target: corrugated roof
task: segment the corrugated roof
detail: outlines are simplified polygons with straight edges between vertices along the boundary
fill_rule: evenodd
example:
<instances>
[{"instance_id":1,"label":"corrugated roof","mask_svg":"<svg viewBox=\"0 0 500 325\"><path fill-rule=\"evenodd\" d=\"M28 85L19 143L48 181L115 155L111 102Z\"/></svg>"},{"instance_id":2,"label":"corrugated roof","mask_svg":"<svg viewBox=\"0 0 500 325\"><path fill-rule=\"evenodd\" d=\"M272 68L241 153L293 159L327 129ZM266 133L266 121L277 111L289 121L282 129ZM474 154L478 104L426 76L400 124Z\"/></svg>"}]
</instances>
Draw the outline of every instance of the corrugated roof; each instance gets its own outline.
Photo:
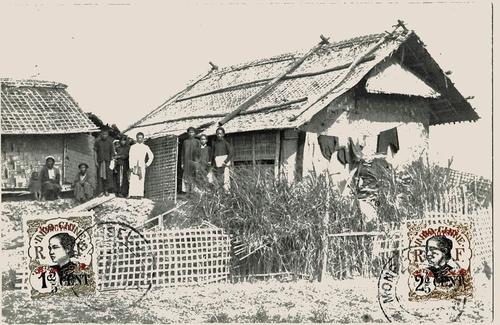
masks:
<instances>
[{"instance_id":1,"label":"corrugated roof","mask_svg":"<svg viewBox=\"0 0 500 325\"><path fill-rule=\"evenodd\" d=\"M98 131L97 127L79 107L66 90L67 86L63 84L55 82L34 80L24 80L0 79L1 87L1 128L2 134L51 134L74 133L82 133Z\"/></svg>"},{"instance_id":2,"label":"corrugated roof","mask_svg":"<svg viewBox=\"0 0 500 325\"><path fill-rule=\"evenodd\" d=\"M414 33L401 29L384 41L381 46L367 56L345 77L346 68L353 62L385 37L386 33L363 36L339 42L323 45L315 52L307 57L299 67L281 80L269 91L258 97L250 107L224 125L228 133L267 129L279 129L300 126L336 98L353 87L376 66L396 52L410 37L416 37ZM304 53L291 53L212 71L173 100L169 101L144 118L129 131L134 132L139 129L147 135L173 134L185 131L189 126L205 128L207 124L215 123L257 93L276 76L283 72ZM462 107L465 113L460 116L456 115L456 120L473 120L478 118L472 108ZM211 134L216 129L214 125L204 132ZM286 106L287 101L295 104ZM295 101L306 98L298 103ZM433 124L439 124L439 119ZM453 87L450 81L449 86Z\"/></svg>"}]
</instances>

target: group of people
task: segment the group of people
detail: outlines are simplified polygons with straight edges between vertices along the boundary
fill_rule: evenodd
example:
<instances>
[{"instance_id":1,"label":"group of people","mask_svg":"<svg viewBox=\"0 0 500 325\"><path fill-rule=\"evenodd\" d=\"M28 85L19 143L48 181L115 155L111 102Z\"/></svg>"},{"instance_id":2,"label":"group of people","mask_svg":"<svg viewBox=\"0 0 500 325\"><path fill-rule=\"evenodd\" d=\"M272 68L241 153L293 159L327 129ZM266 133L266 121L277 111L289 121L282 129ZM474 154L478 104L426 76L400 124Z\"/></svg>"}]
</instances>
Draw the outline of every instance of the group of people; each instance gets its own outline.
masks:
<instances>
[{"instance_id":1,"label":"group of people","mask_svg":"<svg viewBox=\"0 0 500 325\"><path fill-rule=\"evenodd\" d=\"M140 198L144 196L144 185L146 170L153 161L154 155L148 146L144 144L144 134L140 132L136 134L136 143L132 145L127 137L123 136L118 140L112 140L107 130L103 130L94 143L94 159L97 176L97 189L89 173L89 164L81 162L78 166L78 172L73 181L74 196L77 201L81 203L88 201L96 195L109 195L112 191L117 197ZM203 184L213 184L228 191L230 187L230 166L232 165L233 149L231 145L225 138L225 130L220 126L216 132L216 138L211 148L208 144L208 135L202 134L196 139L196 130L191 126L187 131L188 137L183 143L181 167L183 171L182 184L182 193L192 193L196 188L203 187ZM39 173L41 197L47 200L53 200L60 197L61 187L61 172L54 166L55 160L53 156L47 156L45 165Z\"/></svg>"},{"instance_id":2,"label":"group of people","mask_svg":"<svg viewBox=\"0 0 500 325\"><path fill-rule=\"evenodd\" d=\"M201 187L205 184L213 184L219 187L223 187L227 192L230 188L230 167L232 163L233 153L233 149L231 145L225 138L225 130L221 127L217 128L216 133L216 138L211 148L208 144L208 136L202 133L197 140L196 135L196 131L192 126L187 129L188 138L183 142L181 167L183 171L182 184L182 192L187 193L192 193L197 187Z\"/></svg>"},{"instance_id":3,"label":"group of people","mask_svg":"<svg viewBox=\"0 0 500 325\"><path fill-rule=\"evenodd\" d=\"M144 134L140 131L136 136L136 143L131 146L126 136L122 136L119 140L111 141L107 131L102 131L100 136L95 143L95 163L97 171L97 192L106 195L113 191L119 197L140 198L144 196L144 185L146 168L150 166L155 156L148 146L144 144Z\"/></svg>"},{"instance_id":4,"label":"group of people","mask_svg":"<svg viewBox=\"0 0 500 325\"><path fill-rule=\"evenodd\" d=\"M153 161L154 155L148 146L144 144L144 134L139 132L136 137L136 143L131 145L127 137L123 136L118 140L112 141L107 130L103 130L94 143L95 159L95 165L97 173L97 189L89 173L89 164L81 162L78 166L78 172L73 181L74 196L76 201L82 203L92 199L96 195L108 195L112 192L119 197L140 198L144 196L144 185L146 169ZM60 198L61 188L61 173L54 165L56 159L52 156L47 156L45 164L39 174L39 184L40 198L51 200Z\"/></svg>"}]
</instances>

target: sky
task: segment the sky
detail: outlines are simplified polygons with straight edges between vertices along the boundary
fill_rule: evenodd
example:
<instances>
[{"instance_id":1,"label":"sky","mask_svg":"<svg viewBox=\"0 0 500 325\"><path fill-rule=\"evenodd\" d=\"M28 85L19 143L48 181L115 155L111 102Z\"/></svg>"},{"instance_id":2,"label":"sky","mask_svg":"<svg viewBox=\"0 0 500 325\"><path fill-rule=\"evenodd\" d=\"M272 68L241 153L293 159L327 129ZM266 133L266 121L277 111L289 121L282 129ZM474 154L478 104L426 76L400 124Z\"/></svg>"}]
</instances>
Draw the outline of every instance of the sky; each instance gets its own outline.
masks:
<instances>
[{"instance_id":1,"label":"sky","mask_svg":"<svg viewBox=\"0 0 500 325\"><path fill-rule=\"evenodd\" d=\"M399 18L404 20L408 27L416 32L426 45L428 50L444 71L452 70L450 77L464 97L475 96L469 101L481 117L478 122L453 124L430 127L430 153L433 160L442 165L453 156L453 168L491 178L492 73L491 62L491 5L486 2L444 3L396 3L388 4L320 1L316 2L280 1L273 2L253 1L97 1L93 0L65 1L3 1L0 5L0 28L3 32L0 56L0 77L31 78L61 82L68 85L68 90L84 111L94 113L106 122L124 129L164 102L169 97L182 89L192 80L208 71L210 60L221 67L298 50L307 50L318 43L320 34L330 37L331 41L390 30Z\"/></svg>"}]
</instances>

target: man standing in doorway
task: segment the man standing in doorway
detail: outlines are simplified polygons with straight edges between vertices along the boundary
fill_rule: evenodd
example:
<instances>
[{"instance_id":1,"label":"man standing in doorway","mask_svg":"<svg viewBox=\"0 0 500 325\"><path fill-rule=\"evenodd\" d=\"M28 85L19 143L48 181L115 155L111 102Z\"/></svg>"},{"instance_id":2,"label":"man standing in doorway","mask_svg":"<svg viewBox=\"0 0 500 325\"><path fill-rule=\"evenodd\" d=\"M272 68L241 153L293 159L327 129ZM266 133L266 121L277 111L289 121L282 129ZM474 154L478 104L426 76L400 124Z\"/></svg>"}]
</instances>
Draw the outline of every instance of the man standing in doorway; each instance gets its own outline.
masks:
<instances>
[{"instance_id":1,"label":"man standing in doorway","mask_svg":"<svg viewBox=\"0 0 500 325\"><path fill-rule=\"evenodd\" d=\"M129 156L129 167L131 171L130 177L129 188L129 198L140 198L144 197L144 184L146 172L146 168L152 164L154 157L153 153L148 146L144 144L144 134L140 131L136 136L137 143L130 147Z\"/></svg>"},{"instance_id":2,"label":"man standing in doorway","mask_svg":"<svg viewBox=\"0 0 500 325\"><path fill-rule=\"evenodd\" d=\"M182 152L183 157L181 167L183 169L182 186L182 192L191 193L193 189L194 182L196 175L196 163L199 157L199 152L201 144L199 140L195 138L195 130L192 126L187 129L188 137L183 143Z\"/></svg>"},{"instance_id":3,"label":"man standing in doorway","mask_svg":"<svg viewBox=\"0 0 500 325\"><path fill-rule=\"evenodd\" d=\"M114 148L113 142L109 137L109 133L107 130L103 130L100 135L96 140L94 145L95 155L95 163L97 168L98 190L98 194L104 193L104 195L108 195L109 191L113 190L113 172L110 168L110 163L115 153Z\"/></svg>"},{"instance_id":4,"label":"man standing in doorway","mask_svg":"<svg viewBox=\"0 0 500 325\"><path fill-rule=\"evenodd\" d=\"M206 135L202 134L200 137L200 142L201 144L199 154L199 160L197 174L197 179L200 186L205 187L207 183L211 183L211 179L212 153L211 147L207 145L208 139Z\"/></svg>"},{"instance_id":5,"label":"man standing in doorway","mask_svg":"<svg viewBox=\"0 0 500 325\"><path fill-rule=\"evenodd\" d=\"M225 190L228 191L230 187L230 172L229 167L231 164L233 153L232 147L230 143L224 139L225 131L222 127L218 127L216 131L216 140L215 140L212 148L215 165L214 176L219 187L222 183Z\"/></svg>"}]
</instances>

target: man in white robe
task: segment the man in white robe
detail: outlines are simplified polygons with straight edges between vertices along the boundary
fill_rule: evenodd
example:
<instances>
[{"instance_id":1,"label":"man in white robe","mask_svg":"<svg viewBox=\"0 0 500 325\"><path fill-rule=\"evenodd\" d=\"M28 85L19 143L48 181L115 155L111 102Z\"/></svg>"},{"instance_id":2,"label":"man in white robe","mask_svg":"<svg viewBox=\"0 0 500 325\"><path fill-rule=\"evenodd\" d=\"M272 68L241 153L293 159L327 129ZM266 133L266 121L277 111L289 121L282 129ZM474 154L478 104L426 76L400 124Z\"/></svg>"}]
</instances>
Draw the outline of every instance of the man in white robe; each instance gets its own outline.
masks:
<instances>
[{"instance_id":1,"label":"man in white robe","mask_svg":"<svg viewBox=\"0 0 500 325\"><path fill-rule=\"evenodd\" d=\"M154 157L153 153L148 146L144 144L144 134L140 131L136 136L137 143L130 147L129 156L130 179L129 186L129 198L134 197L140 198L144 196L144 184L146 172L146 168L150 166L153 161Z\"/></svg>"}]
</instances>

